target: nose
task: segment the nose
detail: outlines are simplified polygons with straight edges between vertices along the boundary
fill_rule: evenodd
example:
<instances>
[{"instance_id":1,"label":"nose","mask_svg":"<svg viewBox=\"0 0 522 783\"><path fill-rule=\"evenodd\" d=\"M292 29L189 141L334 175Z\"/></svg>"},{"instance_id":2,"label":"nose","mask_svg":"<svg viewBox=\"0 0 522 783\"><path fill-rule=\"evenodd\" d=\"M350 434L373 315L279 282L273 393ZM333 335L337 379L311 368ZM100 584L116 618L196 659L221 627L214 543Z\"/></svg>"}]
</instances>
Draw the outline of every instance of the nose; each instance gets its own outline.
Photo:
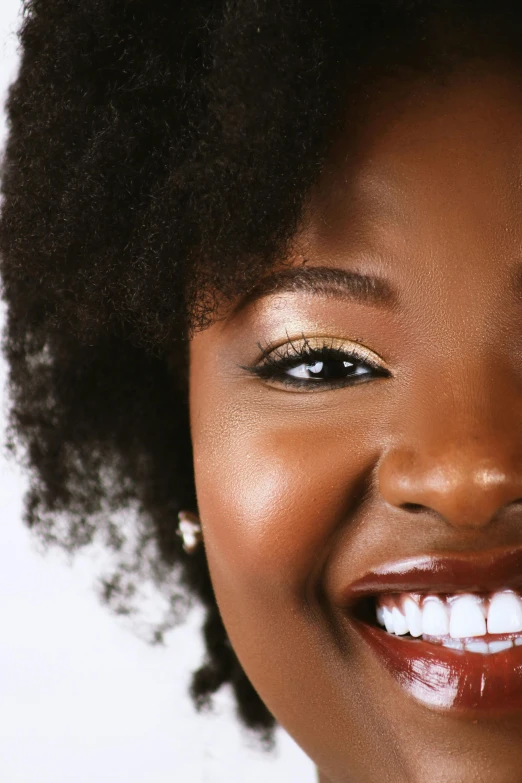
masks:
<instances>
[{"instance_id":1,"label":"nose","mask_svg":"<svg viewBox=\"0 0 522 783\"><path fill-rule=\"evenodd\" d=\"M407 511L428 511L436 514L454 527L480 528L486 526L504 509L522 499L522 409L519 400L510 407L504 395L499 395L486 406L482 395L482 405L474 406L468 394L461 406L454 397L451 411L447 405L437 405L436 393L427 396L423 403L417 399L410 409L416 411L408 420L408 426L401 429L398 442L392 443L380 462L378 470L378 482L381 495L389 504Z\"/></svg>"}]
</instances>

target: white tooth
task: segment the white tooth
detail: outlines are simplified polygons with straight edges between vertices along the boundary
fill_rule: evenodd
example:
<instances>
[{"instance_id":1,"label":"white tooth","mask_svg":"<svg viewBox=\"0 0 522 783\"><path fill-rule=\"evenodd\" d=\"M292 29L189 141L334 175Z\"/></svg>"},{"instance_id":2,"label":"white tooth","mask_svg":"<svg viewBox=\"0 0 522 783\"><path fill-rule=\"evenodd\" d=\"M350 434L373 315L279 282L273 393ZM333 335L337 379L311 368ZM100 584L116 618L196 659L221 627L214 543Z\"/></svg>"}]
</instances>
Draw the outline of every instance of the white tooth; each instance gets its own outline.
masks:
<instances>
[{"instance_id":1,"label":"white tooth","mask_svg":"<svg viewBox=\"0 0 522 783\"><path fill-rule=\"evenodd\" d=\"M446 606L441 600L434 596L429 596L424 601L422 607L422 633L431 636L444 636L448 634L449 627L448 612Z\"/></svg>"},{"instance_id":2,"label":"white tooth","mask_svg":"<svg viewBox=\"0 0 522 783\"><path fill-rule=\"evenodd\" d=\"M464 647L463 643L455 639L446 639L442 641L442 645L445 647L453 649L463 650L465 648Z\"/></svg>"},{"instance_id":3,"label":"white tooth","mask_svg":"<svg viewBox=\"0 0 522 783\"><path fill-rule=\"evenodd\" d=\"M394 631L396 635L403 635L408 633L408 625L406 619L400 610L395 606L394 606L392 610L392 614L394 627Z\"/></svg>"},{"instance_id":4,"label":"white tooth","mask_svg":"<svg viewBox=\"0 0 522 783\"><path fill-rule=\"evenodd\" d=\"M384 618L384 611L383 607L377 605L376 610L376 615L378 623L383 626L385 625Z\"/></svg>"},{"instance_id":5,"label":"white tooth","mask_svg":"<svg viewBox=\"0 0 522 783\"><path fill-rule=\"evenodd\" d=\"M472 637L486 635L486 622L480 600L476 596L470 595L463 595L458 597L451 603L450 610L450 616L449 633L452 638Z\"/></svg>"},{"instance_id":6,"label":"white tooth","mask_svg":"<svg viewBox=\"0 0 522 783\"><path fill-rule=\"evenodd\" d=\"M472 642L467 642L465 645L465 649L475 653L488 654L489 650L488 643L484 641L474 641Z\"/></svg>"},{"instance_id":7,"label":"white tooth","mask_svg":"<svg viewBox=\"0 0 522 783\"><path fill-rule=\"evenodd\" d=\"M516 633L522 631L522 604L518 597L512 592L500 592L494 594L490 601L488 613L487 626L488 632L496 634L507 633Z\"/></svg>"},{"instance_id":8,"label":"white tooth","mask_svg":"<svg viewBox=\"0 0 522 783\"><path fill-rule=\"evenodd\" d=\"M416 602L411 597L407 597L403 600L402 607L403 611L405 614L409 632L414 637L420 637L422 634L422 614L420 609Z\"/></svg>"},{"instance_id":9,"label":"white tooth","mask_svg":"<svg viewBox=\"0 0 522 783\"><path fill-rule=\"evenodd\" d=\"M522 646L522 637L517 637L514 641L515 646Z\"/></svg>"},{"instance_id":10,"label":"white tooth","mask_svg":"<svg viewBox=\"0 0 522 783\"><path fill-rule=\"evenodd\" d=\"M386 629L390 633L394 633L394 623L393 619L392 612L388 607L384 606L383 609L383 619Z\"/></svg>"},{"instance_id":11,"label":"white tooth","mask_svg":"<svg viewBox=\"0 0 522 783\"><path fill-rule=\"evenodd\" d=\"M497 641L489 642L489 649L490 653L494 653L502 651L511 648L513 645L512 640L501 640Z\"/></svg>"}]
</instances>

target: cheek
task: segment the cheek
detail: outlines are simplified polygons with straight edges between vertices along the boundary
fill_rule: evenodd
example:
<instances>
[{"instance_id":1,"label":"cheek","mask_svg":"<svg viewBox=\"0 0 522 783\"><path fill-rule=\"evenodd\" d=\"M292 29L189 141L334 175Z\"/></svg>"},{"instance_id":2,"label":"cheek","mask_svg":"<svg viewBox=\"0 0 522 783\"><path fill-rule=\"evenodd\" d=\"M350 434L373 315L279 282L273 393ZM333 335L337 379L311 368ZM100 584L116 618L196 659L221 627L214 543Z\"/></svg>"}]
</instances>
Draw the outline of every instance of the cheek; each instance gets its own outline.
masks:
<instances>
[{"instance_id":1,"label":"cheek","mask_svg":"<svg viewBox=\"0 0 522 783\"><path fill-rule=\"evenodd\" d=\"M232 641L236 628L238 648L243 646L250 627L257 632L260 614L273 621L314 602L321 569L341 525L349 517L352 504L375 456L367 444L372 441L363 422L339 421L338 410L310 416L303 411L286 415L275 407L266 407L262 413L252 415L252 403L237 401L234 408L219 405L216 397L198 394L192 426L198 506L203 525L206 551L217 600Z\"/></svg>"},{"instance_id":2,"label":"cheek","mask_svg":"<svg viewBox=\"0 0 522 783\"><path fill-rule=\"evenodd\" d=\"M372 736L378 721L374 708L370 709L364 685L362 651L340 641L321 590L329 553L337 537L353 524L362 487L375 463L376 424L368 425L367 410L351 415L349 405L341 416L338 397L322 409L317 394L313 414L303 408L286 412L275 402L258 406L241 394L221 398L218 390L200 386L190 402L198 505L203 527L206 553L217 603L232 645L248 677L269 709L317 764L328 764L334 756L344 757L346 742L364 735Z\"/></svg>"}]
</instances>

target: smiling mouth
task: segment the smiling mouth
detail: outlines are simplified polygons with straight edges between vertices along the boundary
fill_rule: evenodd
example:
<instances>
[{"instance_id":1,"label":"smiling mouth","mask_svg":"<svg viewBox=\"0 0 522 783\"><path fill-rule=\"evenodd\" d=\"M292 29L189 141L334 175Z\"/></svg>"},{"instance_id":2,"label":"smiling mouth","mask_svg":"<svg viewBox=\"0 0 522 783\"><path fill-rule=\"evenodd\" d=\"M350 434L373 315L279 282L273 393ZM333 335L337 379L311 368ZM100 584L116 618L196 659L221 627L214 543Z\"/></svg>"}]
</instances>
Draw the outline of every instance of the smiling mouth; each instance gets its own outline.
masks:
<instances>
[{"instance_id":1,"label":"smiling mouth","mask_svg":"<svg viewBox=\"0 0 522 783\"><path fill-rule=\"evenodd\" d=\"M477 553L458 553L446 556L428 555L382 566L353 583L344 592L350 622L399 685L417 700L430 707L457 712L501 713L522 710L522 546Z\"/></svg>"}]
</instances>

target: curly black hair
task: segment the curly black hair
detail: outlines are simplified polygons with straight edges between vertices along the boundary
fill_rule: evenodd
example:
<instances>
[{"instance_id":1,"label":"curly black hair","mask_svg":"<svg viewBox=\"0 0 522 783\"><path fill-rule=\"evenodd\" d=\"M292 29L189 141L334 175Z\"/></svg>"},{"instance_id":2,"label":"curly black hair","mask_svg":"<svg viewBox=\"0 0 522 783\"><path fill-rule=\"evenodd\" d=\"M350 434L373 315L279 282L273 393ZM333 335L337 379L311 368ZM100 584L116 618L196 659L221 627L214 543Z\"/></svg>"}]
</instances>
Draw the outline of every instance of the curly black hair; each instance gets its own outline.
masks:
<instances>
[{"instance_id":1,"label":"curly black hair","mask_svg":"<svg viewBox=\"0 0 522 783\"><path fill-rule=\"evenodd\" d=\"M10 367L10 446L21 447L31 480L25 519L43 541L74 551L98 539L117 554L116 570L101 581L103 598L119 612L132 612L140 582L150 579L168 595L169 610L153 632L159 642L194 595L205 607L206 660L193 676L190 693L200 709L224 683L232 684L242 722L270 742L276 722L247 678L229 642L214 597L203 549L192 556L185 555L175 531L178 510L196 510L187 396L187 346L191 335L215 319L218 304L248 292L274 263L284 260L304 214L306 199L335 135L356 119L359 102L392 79L408 79L421 72L440 79L463 58L507 55L515 63L520 51L521 5L513 0L173 0L26 0L21 31L21 68L7 100L9 135L3 160L0 232L1 273L8 314L3 347Z\"/></svg>"}]
</instances>

